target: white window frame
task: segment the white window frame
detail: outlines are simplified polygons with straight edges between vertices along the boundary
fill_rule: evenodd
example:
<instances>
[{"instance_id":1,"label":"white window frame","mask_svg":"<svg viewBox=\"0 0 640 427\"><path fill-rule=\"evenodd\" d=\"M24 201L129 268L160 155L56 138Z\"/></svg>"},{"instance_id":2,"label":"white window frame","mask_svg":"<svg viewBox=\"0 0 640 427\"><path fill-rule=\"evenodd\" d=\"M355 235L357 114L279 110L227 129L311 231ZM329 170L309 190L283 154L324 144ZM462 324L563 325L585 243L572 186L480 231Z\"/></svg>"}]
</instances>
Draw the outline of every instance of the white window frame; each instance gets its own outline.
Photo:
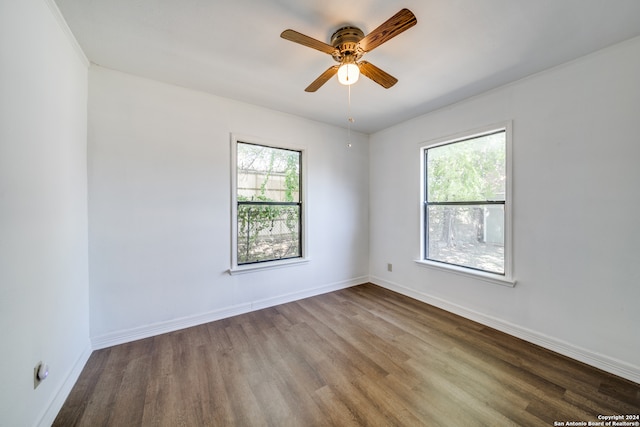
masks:
<instances>
[{"instance_id":1,"label":"white window frame","mask_svg":"<svg viewBox=\"0 0 640 427\"><path fill-rule=\"evenodd\" d=\"M306 194L307 149L303 147L287 145L283 143L265 140L257 137L231 133L231 140L231 243L231 266L229 270L229 274L237 274L286 267L308 262L309 258L307 249L308 245ZM301 222L300 230L301 248L302 253L300 257L278 260L267 261L256 263L238 265L237 250L237 230L237 143L245 143L258 145L278 149L283 149L297 151L301 153L301 174L300 178Z\"/></svg>"},{"instance_id":2,"label":"white window frame","mask_svg":"<svg viewBox=\"0 0 640 427\"><path fill-rule=\"evenodd\" d=\"M420 143L420 194L419 198L420 214L420 257L415 262L421 266L477 279L487 282L512 287L517 283L513 274L513 225L512 190L513 186L512 169L512 121L507 121L496 124L425 142ZM427 240L425 211L424 207L425 197L426 176L425 151L440 146L454 143L494 133L505 130L506 146L506 179L504 213L505 217L504 254L504 275L433 261L426 259L426 246Z\"/></svg>"}]
</instances>

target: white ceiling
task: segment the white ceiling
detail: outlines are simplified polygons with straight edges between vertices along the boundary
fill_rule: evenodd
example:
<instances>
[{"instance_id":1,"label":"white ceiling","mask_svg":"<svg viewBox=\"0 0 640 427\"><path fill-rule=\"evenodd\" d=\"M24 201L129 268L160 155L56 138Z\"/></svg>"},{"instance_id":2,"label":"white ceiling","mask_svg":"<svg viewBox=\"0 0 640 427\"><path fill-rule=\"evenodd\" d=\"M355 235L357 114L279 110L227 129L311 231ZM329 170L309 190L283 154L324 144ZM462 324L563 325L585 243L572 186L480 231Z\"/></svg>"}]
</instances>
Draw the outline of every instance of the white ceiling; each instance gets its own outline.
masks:
<instances>
[{"instance_id":1,"label":"white ceiling","mask_svg":"<svg viewBox=\"0 0 640 427\"><path fill-rule=\"evenodd\" d=\"M417 16L417 25L365 55L365 59L399 79L393 88L385 89L363 77L351 89L351 114L355 120L353 130L372 133L403 121L621 41L640 35L640 0L354 0L228 0L55 0L89 60L105 67L345 127L348 115L348 90L333 78L313 94L303 90L321 73L335 63L329 55L280 38L281 31L290 28L327 43L333 31L345 24L356 25L367 34L405 6Z\"/></svg>"}]
</instances>

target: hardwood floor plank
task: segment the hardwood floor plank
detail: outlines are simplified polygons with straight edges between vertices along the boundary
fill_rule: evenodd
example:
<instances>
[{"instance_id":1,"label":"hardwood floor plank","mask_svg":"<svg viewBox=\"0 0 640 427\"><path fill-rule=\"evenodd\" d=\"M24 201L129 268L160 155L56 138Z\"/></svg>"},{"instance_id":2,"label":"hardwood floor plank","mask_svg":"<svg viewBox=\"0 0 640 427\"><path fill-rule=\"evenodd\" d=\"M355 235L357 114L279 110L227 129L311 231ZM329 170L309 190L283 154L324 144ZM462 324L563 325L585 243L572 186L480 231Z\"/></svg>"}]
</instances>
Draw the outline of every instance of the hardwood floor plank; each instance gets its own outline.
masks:
<instances>
[{"instance_id":1,"label":"hardwood floor plank","mask_svg":"<svg viewBox=\"0 0 640 427\"><path fill-rule=\"evenodd\" d=\"M389 391L392 392L396 399L401 401L406 409L412 413L414 417L421 421L418 425L423 425L427 424L432 426L447 425L451 425L447 414L443 413L438 413L428 395L420 393L418 388L420 384L418 381L412 382L406 381L406 376L398 376L391 374L385 378L385 384Z\"/></svg>"},{"instance_id":2,"label":"hardwood floor plank","mask_svg":"<svg viewBox=\"0 0 640 427\"><path fill-rule=\"evenodd\" d=\"M426 304L370 284L366 284L94 352L55 421L53 426L454 426L529 426L552 425L556 421L596 421L599 414L640 414L640 385L604 372Z\"/></svg>"},{"instance_id":3,"label":"hardwood floor plank","mask_svg":"<svg viewBox=\"0 0 640 427\"><path fill-rule=\"evenodd\" d=\"M618 400L634 407L640 406L640 389L636 385L622 379L614 377L605 377L603 380L598 390L599 393L610 397L614 397Z\"/></svg>"},{"instance_id":4,"label":"hardwood floor plank","mask_svg":"<svg viewBox=\"0 0 640 427\"><path fill-rule=\"evenodd\" d=\"M133 358L123 371L122 380L116 394L110 419L110 423L114 425L140 425L142 420L146 390L148 383L149 372L143 368L149 363L150 357L148 354L146 357ZM132 404L132 402L141 402L138 404Z\"/></svg>"},{"instance_id":5,"label":"hardwood floor plank","mask_svg":"<svg viewBox=\"0 0 640 427\"><path fill-rule=\"evenodd\" d=\"M263 369L274 373L273 382L289 408L288 421L296 425L314 425L321 421L325 416L313 397L313 393L324 384L314 370L302 359L297 356L296 352L291 352L277 331L273 330L271 336L279 336L277 341L269 337L258 343L259 349L263 363Z\"/></svg>"},{"instance_id":6,"label":"hardwood floor plank","mask_svg":"<svg viewBox=\"0 0 640 427\"><path fill-rule=\"evenodd\" d=\"M371 402L377 402L377 408L390 423L388 425L408 426L415 425L419 425L422 423L421 418L415 415L407 406L393 391L387 384L387 377L380 379L374 379L367 376L363 376L356 379L353 383L355 387Z\"/></svg>"},{"instance_id":7,"label":"hardwood floor plank","mask_svg":"<svg viewBox=\"0 0 640 427\"><path fill-rule=\"evenodd\" d=\"M137 345L130 343L115 348L109 349L107 359L103 370L98 373L97 378L97 382L110 384L110 387L102 387L97 383L94 393L91 394L86 408L80 420L81 423L86 423L90 420L99 420L97 425L114 425L111 418L115 411L126 411L127 409L114 407L117 398L117 394L121 387L124 373L132 351L136 349ZM142 344L146 347L146 342Z\"/></svg>"},{"instance_id":8,"label":"hardwood floor plank","mask_svg":"<svg viewBox=\"0 0 640 427\"><path fill-rule=\"evenodd\" d=\"M291 381L295 383L300 392L309 395L327 384L318 373L312 368L310 363L303 352L298 350L297 344L292 346L290 339L294 337L288 336L279 331L274 331L274 334L264 343L266 351L270 353L274 361L273 368L286 372Z\"/></svg>"},{"instance_id":9,"label":"hardwood floor plank","mask_svg":"<svg viewBox=\"0 0 640 427\"><path fill-rule=\"evenodd\" d=\"M155 336L152 361L148 370L152 374L147 385L143 415L144 422L152 422L147 425L195 425L199 420L197 408L192 407L192 391L198 384L193 382L197 377L198 366L193 363L197 359L192 355L197 352L197 348L191 348L187 335L180 330L163 336Z\"/></svg>"},{"instance_id":10,"label":"hardwood floor plank","mask_svg":"<svg viewBox=\"0 0 640 427\"><path fill-rule=\"evenodd\" d=\"M337 370L334 367L337 361L331 361L327 360L315 367L328 379L328 385L331 389L332 395L345 404L349 410L353 419L360 425L398 425L396 420L380 410L381 402L372 401L355 386L354 382L364 374L357 372L352 369L346 369L343 367ZM350 366L349 362L345 363Z\"/></svg>"},{"instance_id":11,"label":"hardwood floor plank","mask_svg":"<svg viewBox=\"0 0 640 427\"><path fill-rule=\"evenodd\" d=\"M198 350L198 357L199 361L198 366L202 367L199 385L198 396L200 396L200 405L202 408L205 425L233 425L235 420L228 394L226 393L224 381L225 374L218 362L218 352L211 352L209 347L203 345Z\"/></svg>"},{"instance_id":12,"label":"hardwood floor plank","mask_svg":"<svg viewBox=\"0 0 640 427\"><path fill-rule=\"evenodd\" d=\"M64 410L60 412L54 422L53 426L81 425L83 416L86 412L90 401L89 397L96 393L96 388L99 383L98 379L104 370L109 357L110 352L106 350L93 352L89 358L84 368L73 389L78 396L88 396L84 399L67 399Z\"/></svg>"},{"instance_id":13,"label":"hardwood floor plank","mask_svg":"<svg viewBox=\"0 0 640 427\"><path fill-rule=\"evenodd\" d=\"M416 393L416 395L421 397L422 403L427 409L429 415L422 419L423 425L428 426L432 425L447 426L473 426L477 425L477 419L475 415L464 410L464 404L460 408L453 396L455 394L448 388L446 383L442 384L437 379L433 380L431 378L426 381L423 380L411 389Z\"/></svg>"},{"instance_id":14,"label":"hardwood floor plank","mask_svg":"<svg viewBox=\"0 0 640 427\"><path fill-rule=\"evenodd\" d=\"M340 397L334 394L331 387L327 385L315 391L319 404L322 406L325 417L323 424L334 426L354 427L363 425L349 407L348 402L343 401Z\"/></svg>"},{"instance_id":15,"label":"hardwood floor plank","mask_svg":"<svg viewBox=\"0 0 640 427\"><path fill-rule=\"evenodd\" d=\"M259 403L248 382L242 364L239 359L242 353L233 351L219 355L220 369L224 374L225 391L231 404L231 410L234 415L235 421L237 425L256 426L264 426L268 425L266 418Z\"/></svg>"}]
</instances>

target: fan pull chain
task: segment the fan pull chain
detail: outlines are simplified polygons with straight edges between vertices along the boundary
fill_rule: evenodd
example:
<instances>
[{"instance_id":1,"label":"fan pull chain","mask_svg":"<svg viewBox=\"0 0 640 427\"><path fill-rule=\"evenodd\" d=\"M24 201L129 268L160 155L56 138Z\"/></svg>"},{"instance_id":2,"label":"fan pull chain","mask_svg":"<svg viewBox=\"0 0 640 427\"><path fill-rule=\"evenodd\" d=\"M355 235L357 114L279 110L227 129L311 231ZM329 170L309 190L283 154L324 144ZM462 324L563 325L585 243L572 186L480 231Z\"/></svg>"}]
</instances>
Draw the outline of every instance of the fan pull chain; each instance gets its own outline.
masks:
<instances>
[{"instance_id":1,"label":"fan pull chain","mask_svg":"<svg viewBox=\"0 0 640 427\"><path fill-rule=\"evenodd\" d=\"M351 138L351 124L355 121L353 117L351 115L351 85L347 85L348 91L348 134L347 147L350 148L352 147Z\"/></svg>"}]
</instances>

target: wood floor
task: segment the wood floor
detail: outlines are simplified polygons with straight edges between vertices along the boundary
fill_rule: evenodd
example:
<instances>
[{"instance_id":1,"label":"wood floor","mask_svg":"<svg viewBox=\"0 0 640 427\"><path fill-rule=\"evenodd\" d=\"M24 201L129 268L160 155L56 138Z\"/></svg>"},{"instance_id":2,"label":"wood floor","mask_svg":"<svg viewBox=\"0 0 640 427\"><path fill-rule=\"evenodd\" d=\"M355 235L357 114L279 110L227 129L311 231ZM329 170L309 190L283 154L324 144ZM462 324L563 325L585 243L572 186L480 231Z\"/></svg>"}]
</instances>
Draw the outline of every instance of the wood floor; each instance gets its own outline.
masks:
<instances>
[{"instance_id":1,"label":"wood floor","mask_svg":"<svg viewBox=\"0 0 640 427\"><path fill-rule=\"evenodd\" d=\"M640 415L640 385L614 376L433 307L371 284L367 284L235 317L94 352L55 421L54 426L367 426L553 426L555 422L598 421L598 415Z\"/></svg>"}]
</instances>

